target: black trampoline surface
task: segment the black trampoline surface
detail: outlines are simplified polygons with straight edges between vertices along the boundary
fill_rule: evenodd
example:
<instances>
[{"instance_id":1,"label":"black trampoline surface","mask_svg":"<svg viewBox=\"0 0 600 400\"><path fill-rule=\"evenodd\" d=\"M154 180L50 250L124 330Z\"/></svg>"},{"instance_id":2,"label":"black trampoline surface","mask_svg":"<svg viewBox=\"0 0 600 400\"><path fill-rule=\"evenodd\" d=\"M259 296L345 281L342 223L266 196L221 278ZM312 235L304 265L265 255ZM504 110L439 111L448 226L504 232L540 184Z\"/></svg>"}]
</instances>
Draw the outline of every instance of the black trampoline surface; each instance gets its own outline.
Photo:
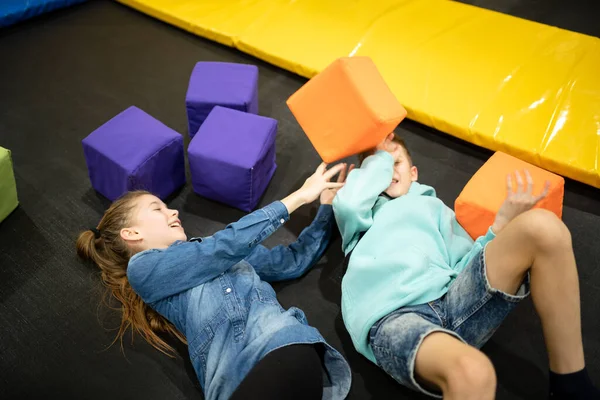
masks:
<instances>
[{"instance_id":1,"label":"black trampoline surface","mask_svg":"<svg viewBox=\"0 0 600 400\"><path fill-rule=\"evenodd\" d=\"M97 269L76 259L74 244L78 231L95 225L109 203L91 189L80 141L104 122L131 105L138 106L188 138L184 98L192 65L201 60L253 63L259 66L260 114L278 119L277 157L278 169L260 204L265 205L294 191L321 161L284 103L306 80L236 51L194 36L111 1L95 1L50 14L0 31L0 145L12 150L20 205L0 226L0 399L68 398L79 399L203 399L184 346L179 346L180 358L169 359L151 348L139 337L124 342L125 356L117 345L110 347L120 315L99 304L102 292ZM318 328L328 342L344 354L353 369L353 383L349 399L419 399L423 397L403 388L355 351L343 325L339 304L342 255L338 237L317 266L299 280L274 285L283 307L297 306L305 311L310 324ZM600 386L600 321L595 310L600 299L600 191L576 182L567 181L563 219L571 231L580 274L584 341L591 378ZM547 365L540 325L528 299L509 317L484 349L496 366L499 383L498 399L545 399L547 395ZM436 188L439 197L450 206L468 180L492 153L406 120L397 131L406 141L420 172L420 181ZM245 214L194 195L189 182L168 204L178 209L189 236L209 235ZM567 28L598 36L598 24L579 2L574 2L575 14L556 1L540 6L541 1L474 2L483 7L493 2L498 10L557 25L564 13ZM291 221L268 240L266 244L291 243L316 212L317 203L294 212Z\"/></svg>"}]
</instances>

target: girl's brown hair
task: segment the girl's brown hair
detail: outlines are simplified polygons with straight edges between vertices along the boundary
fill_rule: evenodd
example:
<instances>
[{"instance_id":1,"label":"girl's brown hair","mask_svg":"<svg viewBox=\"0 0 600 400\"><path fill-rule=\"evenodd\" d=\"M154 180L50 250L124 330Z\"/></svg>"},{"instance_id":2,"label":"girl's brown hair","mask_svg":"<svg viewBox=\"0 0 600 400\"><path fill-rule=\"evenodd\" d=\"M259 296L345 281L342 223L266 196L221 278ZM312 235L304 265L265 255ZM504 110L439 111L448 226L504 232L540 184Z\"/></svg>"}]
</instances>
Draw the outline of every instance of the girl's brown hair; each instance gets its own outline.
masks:
<instances>
[{"instance_id":1,"label":"girl's brown hair","mask_svg":"<svg viewBox=\"0 0 600 400\"><path fill-rule=\"evenodd\" d=\"M171 357L176 354L174 349L157 334L164 333L169 333L186 344L186 339L170 322L148 306L132 288L127 277L127 266L133 252L119 234L122 229L130 226L133 212L138 198L149 193L145 191L133 191L124 195L113 203L105 213L97 227L97 234L91 230L84 231L79 235L76 245L78 255L83 259L92 261L100 268L102 281L107 290L107 297L113 297L120 302L122 314L120 327L113 344L119 339L123 350L123 337L128 329L141 335L151 345L163 353Z\"/></svg>"}]
</instances>

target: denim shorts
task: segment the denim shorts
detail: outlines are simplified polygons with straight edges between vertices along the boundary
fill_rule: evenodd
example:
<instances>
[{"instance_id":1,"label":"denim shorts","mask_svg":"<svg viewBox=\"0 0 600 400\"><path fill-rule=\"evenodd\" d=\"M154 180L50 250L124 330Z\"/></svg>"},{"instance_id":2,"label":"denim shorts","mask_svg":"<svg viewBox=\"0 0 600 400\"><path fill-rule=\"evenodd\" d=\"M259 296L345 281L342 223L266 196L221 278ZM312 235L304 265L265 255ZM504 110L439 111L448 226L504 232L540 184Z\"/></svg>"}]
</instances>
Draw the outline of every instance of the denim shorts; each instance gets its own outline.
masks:
<instances>
[{"instance_id":1,"label":"denim shorts","mask_svg":"<svg viewBox=\"0 0 600 400\"><path fill-rule=\"evenodd\" d=\"M472 346L479 348L485 344L510 312L520 301L529 295L530 281L528 273L516 295L509 295L491 287L487 278L484 251L483 249L455 279L444 296L426 304L402 307L379 320L370 330L369 341L378 365L398 382L410 388L434 397L441 398L440 393L435 393L422 387L417 381L414 374L416 355L419 348L426 336L434 332L445 332Z\"/></svg>"}]
</instances>

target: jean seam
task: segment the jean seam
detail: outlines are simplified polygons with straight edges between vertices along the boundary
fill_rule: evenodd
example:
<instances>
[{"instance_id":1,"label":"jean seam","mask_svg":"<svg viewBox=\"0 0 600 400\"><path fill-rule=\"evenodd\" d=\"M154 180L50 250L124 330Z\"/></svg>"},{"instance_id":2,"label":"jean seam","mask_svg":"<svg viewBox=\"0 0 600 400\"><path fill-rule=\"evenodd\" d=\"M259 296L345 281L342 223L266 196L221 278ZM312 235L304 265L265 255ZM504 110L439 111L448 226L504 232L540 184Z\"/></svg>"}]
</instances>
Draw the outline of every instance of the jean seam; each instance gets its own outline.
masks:
<instances>
[{"instance_id":1,"label":"jean seam","mask_svg":"<svg viewBox=\"0 0 600 400\"><path fill-rule=\"evenodd\" d=\"M458 319L451 324L451 329L455 330L459 327L479 310L492 298L492 294L488 291L486 286L486 293L478 302L474 304L468 312L464 314ZM477 273L481 275L482 268L485 262L484 253L485 255L485 246L479 255L480 259L480 267Z\"/></svg>"},{"instance_id":2,"label":"jean seam","mask_svg":"<svg viewBox=\"0 0 600 400\"><path fill-rule=\"evenodd\" d=\"M436 315L438 318L440 322L442 327L445 328L447 324L447 322L445 318L442 318L442 317L433 306L433 302L427 302L428 305Z\"/></svg>"},{"instance_id":3,"label":"jean seam","mask_svg":"<svg viewBox=\"0 0 600 400\"><path fill-rule=\"evenodd\" d=\"M486 294L486 295L470 309L470 311L464 315L462 317L452 324L452 329L456 329L459 327L472 316L478 311L492 298L491 294L487 293Z\"/></svg>"},{"instance_id":4,"label":"jean seam","mask_svg":"<svg viewBox=\"0 0 600 400\"><path fill-rule=\"evenodd\" d=\"M267 217L268 220L272 222L274 218L275 212L272 211L270 206L265 206L267 207L262 208L263 211Z\"/></svg>"}]
</instances>

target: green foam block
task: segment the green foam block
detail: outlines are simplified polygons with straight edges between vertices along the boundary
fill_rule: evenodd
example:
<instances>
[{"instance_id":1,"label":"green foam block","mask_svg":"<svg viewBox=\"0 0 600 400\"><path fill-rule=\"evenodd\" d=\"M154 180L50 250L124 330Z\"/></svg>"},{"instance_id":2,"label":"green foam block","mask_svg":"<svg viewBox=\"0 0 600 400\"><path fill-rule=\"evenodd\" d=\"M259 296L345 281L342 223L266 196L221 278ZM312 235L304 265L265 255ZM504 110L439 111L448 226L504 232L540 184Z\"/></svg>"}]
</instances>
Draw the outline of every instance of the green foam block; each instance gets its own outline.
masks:
<instances>
[{"instance_id":1,"label":"green foam block","mask_svg":"<svg viewBox=\"0 0 600 400\"><path fill-rule=\"evenodd\" d=\"M16 184L13 171L12 160L10 151L4 148L0 147L0 222L2 221L17 207L18 203Z\"/></svg>"}]
</instances>

